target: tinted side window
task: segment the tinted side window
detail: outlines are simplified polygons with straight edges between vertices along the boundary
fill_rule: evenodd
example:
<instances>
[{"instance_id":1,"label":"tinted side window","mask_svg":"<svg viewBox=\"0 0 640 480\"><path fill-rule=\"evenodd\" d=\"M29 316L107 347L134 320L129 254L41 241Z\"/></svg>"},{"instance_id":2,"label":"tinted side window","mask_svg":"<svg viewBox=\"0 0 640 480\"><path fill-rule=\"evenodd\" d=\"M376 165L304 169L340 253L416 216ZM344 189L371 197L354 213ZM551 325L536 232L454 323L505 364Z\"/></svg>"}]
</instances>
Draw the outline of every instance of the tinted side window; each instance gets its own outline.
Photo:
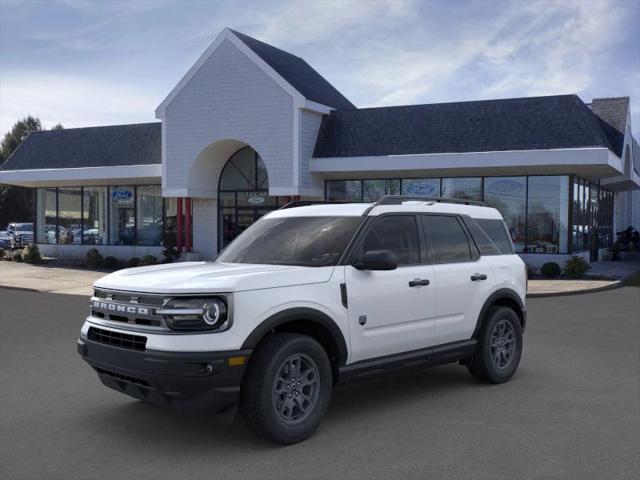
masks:
<instances>
[{"instance_id":1,"label":"tinted side window","mask_svg":"<svg viewBox=\"0 0 640 480\"><path fill-rule=\"evenodd\" d=\"M446 263L465 262L471 260L471 253L470 246L465 233L461 225L456 217L448 216L432 216L422 216L423 225L430 244L431 263Z\"/></svg>"},{"instance_id":2,"label":"tinted side window","mask_svg":"<svg viewBox=\"0 0 640 480\"><path fill-rule=\"evenodd\" d=\"M420 246L416 220L414 216L388 216L377 219L370 230L366 234L361 251L362 254L367 251L384 249L389 250L396 254L400 265L410 265L420 263Z\"/></svg>"},{"instance_id":3,"label":"tinted side window","mask_svg":"<svg viewBox=\"0 0 640 480\"><path fill-rule=\"evenodd\" d=\"M478 224L475 219L465 219L464 221L471 235L479 250L481 255L500 255L501 253L498 247L488 235Z\"/></svg>"},{"instance_id":4,"label":"tinted side window","mask_svg":"<svg viewBox=\"0 0 640 480\"><path fill-rule=\"evenodd\" d=\"M503 221L496 219L475 219L478 224L487 235L502 254L513 254L513 249L512 244Z\"/></svg>"}]
</instances>

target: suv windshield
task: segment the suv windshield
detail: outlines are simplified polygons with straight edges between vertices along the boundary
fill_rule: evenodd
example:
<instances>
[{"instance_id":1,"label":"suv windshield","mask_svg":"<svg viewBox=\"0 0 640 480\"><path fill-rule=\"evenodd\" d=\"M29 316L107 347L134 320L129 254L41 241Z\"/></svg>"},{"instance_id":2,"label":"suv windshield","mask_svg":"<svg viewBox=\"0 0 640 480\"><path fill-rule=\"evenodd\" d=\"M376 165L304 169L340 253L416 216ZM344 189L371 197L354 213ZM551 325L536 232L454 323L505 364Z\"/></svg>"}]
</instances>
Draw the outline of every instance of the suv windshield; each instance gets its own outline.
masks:
<instances>
[{"instance_id":1,"label":"suv windshield","mask_svg":"<svg viewBox=\"0 0 640 480\"><path fill-rule=\"evenodd\" d=\"M293 265L313 267L332 266L336 264L361 221L361 217L287 217L285 218L264 218L256 222L231 243L214 261L221 263L243 263Z\"/></svg>"}]
</instances>

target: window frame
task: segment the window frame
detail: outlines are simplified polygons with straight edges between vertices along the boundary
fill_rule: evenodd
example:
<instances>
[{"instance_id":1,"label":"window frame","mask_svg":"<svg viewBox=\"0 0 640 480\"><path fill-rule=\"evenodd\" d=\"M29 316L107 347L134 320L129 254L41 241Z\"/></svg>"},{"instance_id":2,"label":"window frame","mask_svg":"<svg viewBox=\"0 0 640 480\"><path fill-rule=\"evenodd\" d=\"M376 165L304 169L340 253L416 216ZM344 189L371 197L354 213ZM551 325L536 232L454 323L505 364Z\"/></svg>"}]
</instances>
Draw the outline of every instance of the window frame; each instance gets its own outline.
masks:
<instances>
[{"instance_id":1,"label":"window frame","mask_svg":"<svg viewBox=\"0 0 640 480\"><path fill-rule=\"evenodd\" d=\"M453 217L459 224L467 241L470 255L468 260L440 262L435 262L434 260L433 243L430 235L425 227L423 219L421 218L419 223L420 227L423 231L423 240L426 244L427 260L426 264L431 265L442 265L466 263L471 263L479 261L481 255L475 242L464 220L462 215L457 214L437 213L420 213L419 217Z\"/></svg>"},{"instance_id":2,"label":"window frame","mask_svg":"<svg viewBox=\"0 0 640 480\"><path fill-rule=\"evenodd\" d=\"M422 234L421 223L418 219L418 213L414 212L390 212L372 216L367 216L365 222L356 231L352 241L347 246L346 253L343 260L337 262L336 266L341 265L346 265L353 266L358 260L358 254L363 245L367 235L376 223L390 217L398 217L403 216L408 217L412 217L416 226L416 230L418 241L418 247L419 259L418 263L398 265L397 268L412 267L426 264L426 245Z\"/></svg>"},{"instance_id":3,"label":"window frame","mask_svg":"<svg viewBox=\"0 0 640 480\"><path fill-rule=\"evenodd\" d=\"M106 242L100 245L88 244L84 241L84 235L81 236L81 243L72 246L80 246L87 245L104 247L108 246L125 247L163 247L166 230L166 211L167 199L172 197L162 197L162 237L160 245L138 245L137 209L138 197L138 187L151 186L159 186L159 184L151 183L145 183L138 185L113 185L89 184L80 186L76 185L61 187L37 187L33 188L34 192L34 231L34 242L40 245L62 245L59 240L60 217L59 216L60 209L59 194L59 189L70 188L79 188L81 201L80 220L81 225L84 226L85 219L84 212L84 195L85 189L98 187L106 189L106 203L105 207L106 215ZM134 244L130 245L124 245L114 244L111 233L111 215L112 211L111 198L111 188L121 186L134 187L134 214L136 217L136 226L134 230L135 238ZM45 191L50 189L55 191L56 205L56 222L55 243L48 244L39 242L36 237L38 226L37 212L38 204L38 191Z\"/></svg>"}]
</instances>

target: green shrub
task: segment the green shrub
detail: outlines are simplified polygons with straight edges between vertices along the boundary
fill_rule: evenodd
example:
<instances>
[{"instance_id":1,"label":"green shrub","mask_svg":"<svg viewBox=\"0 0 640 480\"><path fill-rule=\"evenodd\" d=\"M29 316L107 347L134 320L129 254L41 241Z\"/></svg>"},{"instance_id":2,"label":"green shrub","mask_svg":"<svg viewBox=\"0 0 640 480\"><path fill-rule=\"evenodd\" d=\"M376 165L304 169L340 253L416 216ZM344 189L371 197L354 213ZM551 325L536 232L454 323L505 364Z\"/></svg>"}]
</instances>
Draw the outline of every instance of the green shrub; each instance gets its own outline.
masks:
<instances>
[{"instance_id":1,"label":"green shrub","mask_svg":"<svg viewBox=\"0 0 640 480\"><path fill-rule=\"evenodd\" d=\"M138 267L140 264L140 258L136 257L132 257L134 258L130 258L127 263L127 267L130 268Z\"/></svg>"},{"instance_id":2,"label":"green shrub","mask_svg":"<svg viewBox=\"0 0 640 480\"><path fill-rule=\"evenodd\" d=\"M39 250L38 246L34 244L28 244L25 248L22 254L22 259L23 257L24 262L31 264L38 264L42 262L42 259Z\"/></svg>"},{"instance_id":3,"label":"green shrub","mask_svg":"<svg viewBox=\"0 0 640 480\"><path fill-rule=\"evenodd\" d=\"M4 249L0 248L0 260L1 260L5 257L5 253Z\"/></svg>"},{"instance_id":4,"label":"green shrub","mask_svg":"<svg viewBox=\"0 0 640 480\"><path fill-rule=\"evenodd\" d=\"M559 265L555 262L547 262L541 266L541 273L544 277L549 278L556 277L561 274L561 269Z\"/></svg>"},{"instance_id":5,"label":"green shrub","mask_svg":"<svg viewBox=\"0 0 640 480\"><path fill-rule=\"evenodd\" d=\"M175 232L168 231L170 232L165 233L163 240L163 246L165 247L162 253L164 257L162 263L173 263L181 256L176 247L176 236Z\"/></svg>"},{"instance_id":6,"label":"green shrub","mask_svg":"<svg viewBox=\"0 0 640 480\"><path fill-rule=\"evenodd\" d=\"M104 261L103 257L97 249L93 248L87 251L86 256L85 263L87 267L92 268L99 268L103 266Z\"/></svg>"},{"instance_id":7,"label":"green shrub","mask_svg":"<svg viewBox=\"0 0 640 480\"><path fill-rule=\"evenodd\" d=\"M566 276L574 278L579 278L583 276L590 267L587 261L583 258L577 255L571 257L565 264L564 272Z\"/></svg>"},{"instance_id":8,"label":"green shrub","mask_svg":"<svg viewBox=\"0 0 640 480\"><path fill-rule=\"evenodd\" d=\"M11 256L12 261L17 262L23 262L22 252L21 250L17 250L13 252Z\"/></svg>"},{"instance_id":9,"label":"green shrub","mask_svg":"<svg viewBox=\"0 0 640 480\"><path fill-rule=\"evenodd\" d=\"M119 267L119 263L116 257L110 256L106 256L108 257L104 258L102 266L107 269L111 270L115 270Z\"/></svg>"},{"instance_id":10,"label":"green shrub","mask_svg":"<svg viewBox=\"0 0 640 480\"><path fill-rule=\"evenodd\" d=\"M155 256L151 255L144 255L140 260L139 265L142 266L146 266L153 265L157 264L157 259Z\"/></svg>"}]
</instances>

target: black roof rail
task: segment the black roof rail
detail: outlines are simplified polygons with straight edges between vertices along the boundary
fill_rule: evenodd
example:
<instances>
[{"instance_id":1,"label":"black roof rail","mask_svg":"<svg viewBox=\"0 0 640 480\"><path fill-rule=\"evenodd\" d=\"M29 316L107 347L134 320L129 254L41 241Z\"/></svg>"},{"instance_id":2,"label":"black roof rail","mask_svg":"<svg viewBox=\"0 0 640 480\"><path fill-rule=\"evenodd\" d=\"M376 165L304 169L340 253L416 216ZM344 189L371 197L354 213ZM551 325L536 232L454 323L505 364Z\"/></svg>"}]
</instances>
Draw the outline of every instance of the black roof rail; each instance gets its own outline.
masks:
<instances>
[{"instance_id":1,"label":"black roof rail","mask_svg":"<svg viewBox=\"0 0 640 480\"><path fill-rule=\"evenodd\" d=\"M306 206L317 205L336 204L355 203L353 202L334 201L312 200L298 200L296 201L291 201L279 208L280 210L285 209L300 207Z\"/></svg>"},{"instance_id":2,"label":"black roof rail","mask_svg":"<svg viewBox=\"0 0 640 480\"><path fill-rule=\"evenodd\" d=\"M386 195L378 200L373 206L386 205L399 205L407 201L414 201L457 204L479 206L487 206L485 202L461 199L455 199L440 197L407 196L405 195Z\"/></svg>"}]
</instances>

